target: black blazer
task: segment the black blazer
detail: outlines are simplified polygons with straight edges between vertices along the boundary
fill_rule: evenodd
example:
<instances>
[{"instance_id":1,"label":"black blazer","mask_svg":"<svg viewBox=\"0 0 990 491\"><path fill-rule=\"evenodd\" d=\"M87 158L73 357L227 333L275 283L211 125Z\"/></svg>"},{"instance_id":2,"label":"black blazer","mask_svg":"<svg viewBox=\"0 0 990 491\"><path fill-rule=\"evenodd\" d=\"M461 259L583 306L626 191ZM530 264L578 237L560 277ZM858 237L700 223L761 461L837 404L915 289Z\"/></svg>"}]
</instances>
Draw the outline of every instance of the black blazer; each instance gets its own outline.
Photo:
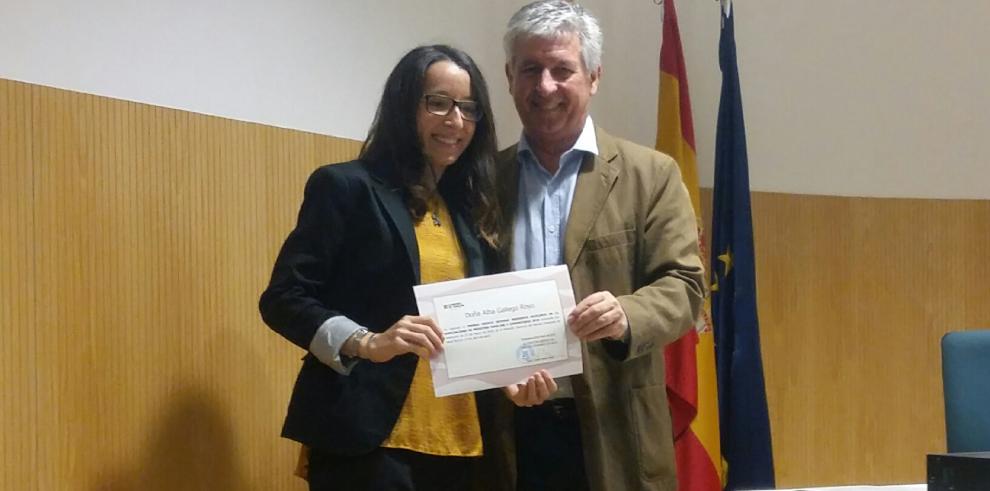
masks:
<instances>
[{"instance_id":1,"label":"black blazer","mask_svg":"<svg viewBox=\"0 0 990 491\"><path fill-rule=\"evenodd\" d=\"M296 227L285 240L274 267L270 284L259 300L262 319L276 332L306 350L320 325L332 316L343 315L375 332L383 332L402 316L418 312L412 287L420 282L419 254L411 216L387 165L358 161L322 166L309 177ZM352 455L366 454L379 446L392 431L410 386L417 358L410 353L380 364L364 361L357 364L348 376L342 376L307 352L297 378L282 431L282 436L334 453ZM494 254L480 241L465 211L447 199L470 276L483 274Z\"/></svg>"}]
</instances>

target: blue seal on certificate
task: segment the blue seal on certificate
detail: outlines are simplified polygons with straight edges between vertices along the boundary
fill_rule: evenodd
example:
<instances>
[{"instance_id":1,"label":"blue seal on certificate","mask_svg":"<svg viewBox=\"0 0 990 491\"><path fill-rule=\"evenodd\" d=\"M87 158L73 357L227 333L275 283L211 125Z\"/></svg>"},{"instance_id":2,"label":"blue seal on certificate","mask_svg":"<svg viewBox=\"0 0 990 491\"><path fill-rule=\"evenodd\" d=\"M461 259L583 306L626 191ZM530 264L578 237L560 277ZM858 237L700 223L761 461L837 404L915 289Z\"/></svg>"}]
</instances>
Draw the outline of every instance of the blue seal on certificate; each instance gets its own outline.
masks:
<instances>
[{"instance_id":1,"label":"blue seal on certificate","mask_svg":"<svg viewBox=\"0 0 990 491\"><path fill-rule=\"evenodd\" d=\"M536 356L535 348L529 343L522 343L517 349L516 354L519 361L528 363L534 360Z\"/></svg>"}]
</instances>

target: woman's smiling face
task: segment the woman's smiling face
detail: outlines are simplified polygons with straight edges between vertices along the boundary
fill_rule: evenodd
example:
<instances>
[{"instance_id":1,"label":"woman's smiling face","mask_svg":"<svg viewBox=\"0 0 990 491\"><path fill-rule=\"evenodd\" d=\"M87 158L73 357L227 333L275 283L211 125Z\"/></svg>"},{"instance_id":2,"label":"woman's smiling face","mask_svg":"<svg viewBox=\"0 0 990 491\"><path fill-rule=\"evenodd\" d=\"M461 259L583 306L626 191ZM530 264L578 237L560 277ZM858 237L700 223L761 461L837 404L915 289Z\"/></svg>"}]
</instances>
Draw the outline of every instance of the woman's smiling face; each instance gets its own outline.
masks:
<instances>
[{"instance_id":1,"label":"woman's smiling face","mask_svg":"<svg viewBox=\"0 0 990 491\"><path fill-rule=\"evenodd\" d=\"M445 116L428 112L425 95L442 95L458 101L463 101L472 99L470 74L451 61L443 60L434 63L426 71L424 83L424 96L420 101L417 112L417 129L423 154L427 164L431 166L438 180L445 169L457 160L470 143L475 131L476 123L465 118L460 108L455 105Z\"/></svg>"}]
</instances>

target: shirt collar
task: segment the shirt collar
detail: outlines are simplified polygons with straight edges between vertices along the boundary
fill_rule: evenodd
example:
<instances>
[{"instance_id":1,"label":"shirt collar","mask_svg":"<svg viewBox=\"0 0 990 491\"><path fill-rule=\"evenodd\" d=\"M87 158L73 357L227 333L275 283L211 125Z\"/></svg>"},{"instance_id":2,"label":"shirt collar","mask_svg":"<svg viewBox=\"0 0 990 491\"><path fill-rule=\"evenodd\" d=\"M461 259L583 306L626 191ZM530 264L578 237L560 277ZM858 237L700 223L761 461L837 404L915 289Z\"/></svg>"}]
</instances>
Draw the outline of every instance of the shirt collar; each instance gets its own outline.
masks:
<instances>
[{"instance_id":1,"label":"shirt collar","mask_svg":"<svg viewBox=\"0 0 990 491\"><path fill-rule=\"evenodd\" d=\"M581 133L571 148L565 151L563 155L567 155L574 151L584 151L595 155L599 155L599 149L597 143L597 138L592 118L588 115ZM529 157L535 159L535 155L523 132L520 136L517 148L517 153L521 155L525 154Z\"/></svg>"}]
</instances>

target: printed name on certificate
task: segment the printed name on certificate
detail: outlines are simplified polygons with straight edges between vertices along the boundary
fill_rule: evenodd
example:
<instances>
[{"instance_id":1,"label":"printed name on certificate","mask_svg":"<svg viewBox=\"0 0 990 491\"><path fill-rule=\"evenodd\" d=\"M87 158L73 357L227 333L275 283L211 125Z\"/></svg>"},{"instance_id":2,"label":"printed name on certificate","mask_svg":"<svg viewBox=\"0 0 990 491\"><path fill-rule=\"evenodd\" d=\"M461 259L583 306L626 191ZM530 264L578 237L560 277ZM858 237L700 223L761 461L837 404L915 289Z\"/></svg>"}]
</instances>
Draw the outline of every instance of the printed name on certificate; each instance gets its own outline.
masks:
<instances>
[{"instance_id":1,"label":"printed name on certificate","mask_svg":"<svg viewBox=\"0 0 990 491\"><path fill-rule=\"evenodd\" d=\"M448 376L453 378L567 359L567 340L565 336L565 322L556 283L549 280L520 285L510 286L433 298L438 323L444 328L445 341L444 348Z\"/></svg>"}]
</instances>

